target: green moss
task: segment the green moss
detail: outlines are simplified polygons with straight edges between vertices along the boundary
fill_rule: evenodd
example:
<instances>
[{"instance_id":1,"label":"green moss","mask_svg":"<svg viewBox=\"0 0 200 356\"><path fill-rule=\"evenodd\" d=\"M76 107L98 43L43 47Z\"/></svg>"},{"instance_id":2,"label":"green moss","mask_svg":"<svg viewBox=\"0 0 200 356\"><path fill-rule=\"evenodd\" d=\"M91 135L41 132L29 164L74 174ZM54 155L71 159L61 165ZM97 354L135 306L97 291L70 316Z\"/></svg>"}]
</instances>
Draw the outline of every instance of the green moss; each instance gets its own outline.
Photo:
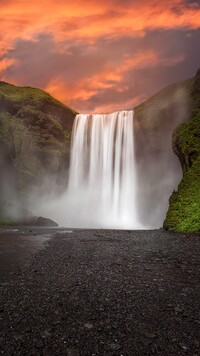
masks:
<instances>
[{"instance_id":1,"label":"green moss","mask_svg":"<svg viewBox=\"0 0 200 356\"><path fill-rule=\"evenodd\" d=\"M200 231L200 112L196 117L188 122L183 124L176 129L176 134L174 138L174 143L176 146L176 152L182 161L184 159L182 163L183 169L183 177L178 187L178 191L173 193L169 201L169 209L163 226L167 229L173 229L177 231L182 231L189 232Z\"/></svg>"},{"instance_id":2,"label":"green moss","mask_svg":"<svg viewBox=\"0 0 200 356\"><path fill-rule=\"evenodd\" d=\"M200 69L198 69L198 70L195 77L193 79L191 90L191 98L190 103L192 114L192 116L195 116L200 110Z\"/></svg>"},{"instance_id":3,"label":"green moss","mask_svg":"<svg viewBox=\"0 0 200 356\"><path fill-rule=\"evenodd\" d=\"M76 114L76 112L60 102L54 98L49 94L40 89L36 88L28 87L21 87L9 84L4 82L0 82L0 98L5 100L6 99L10 99L8 100L12 102L19 103L21 107L22 103L27 105L31 102L36 107L40 106L42 102L45 102L51 104L55 104L62 107L66 110L66 108L74 114Z\"/></svg>"},{"instance_id":4,"label":"green moss","mask_svg":"<svg viewBox=\"0 0 200 356\"><path fill-rule=\"evenodd\" d=\"M187 123L181 125L178 132L177 138L178 144L182 152L186 158L186 169L191 166L199 155L200 153L200 112L194 119Z\"/></svg>"}]
</instances>

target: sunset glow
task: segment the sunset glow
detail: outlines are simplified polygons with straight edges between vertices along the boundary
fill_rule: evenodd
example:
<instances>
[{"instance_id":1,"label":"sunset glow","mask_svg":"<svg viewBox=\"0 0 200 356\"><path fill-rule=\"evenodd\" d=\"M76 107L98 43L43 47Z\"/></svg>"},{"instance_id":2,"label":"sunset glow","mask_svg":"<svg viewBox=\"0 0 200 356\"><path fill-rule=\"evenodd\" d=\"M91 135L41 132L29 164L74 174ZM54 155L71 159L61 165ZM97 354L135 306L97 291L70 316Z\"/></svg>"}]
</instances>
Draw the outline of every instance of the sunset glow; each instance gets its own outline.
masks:
<instances>
[{"instance_id":1,"label":"sunset glow","mask_svg":"<svg viewBox=\"0 0 200 356\"><path fill-rule=\"evenodd\" d=\"M37 0L30 2L23 0L2 0L0 4L1 33L0 42L0 79L14 84L38 87L47 91L66 104L78 111L83 112L111 111L116 109L131 108L140 101L171 82L181 80L193 75L200 64L200 1L175 0L171 1L145 0L137 1L125 0L91 1Z\"/></svg>"}]
</instances>

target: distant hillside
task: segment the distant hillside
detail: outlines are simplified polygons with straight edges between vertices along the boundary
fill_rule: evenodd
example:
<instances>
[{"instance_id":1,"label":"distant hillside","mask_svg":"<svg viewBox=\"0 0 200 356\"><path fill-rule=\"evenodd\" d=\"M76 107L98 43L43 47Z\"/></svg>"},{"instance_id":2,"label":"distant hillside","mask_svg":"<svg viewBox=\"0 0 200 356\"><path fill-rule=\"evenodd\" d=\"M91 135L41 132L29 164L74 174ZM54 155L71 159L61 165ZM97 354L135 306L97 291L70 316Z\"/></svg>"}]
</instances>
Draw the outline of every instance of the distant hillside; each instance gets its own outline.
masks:
<instances>
[{"instance_id":1,"label":"distant hillside","mask_svg":"<svg viewBox=\"0 0 200 356\"><path fill-rule=\"evenodd\" d=\"M7 205L11 208L15 199L19 202L18 192L22 198L28 190L34 186L38 188L47 175L51 181L61 179L68 169L69 161L70 141L73 122L76 112L64 105L42 90L28 87L18 87L4 82L0 82L0 169L1 173L0 180L0 207L5 206L5 200Z\"/></svg>"}]
</instances>

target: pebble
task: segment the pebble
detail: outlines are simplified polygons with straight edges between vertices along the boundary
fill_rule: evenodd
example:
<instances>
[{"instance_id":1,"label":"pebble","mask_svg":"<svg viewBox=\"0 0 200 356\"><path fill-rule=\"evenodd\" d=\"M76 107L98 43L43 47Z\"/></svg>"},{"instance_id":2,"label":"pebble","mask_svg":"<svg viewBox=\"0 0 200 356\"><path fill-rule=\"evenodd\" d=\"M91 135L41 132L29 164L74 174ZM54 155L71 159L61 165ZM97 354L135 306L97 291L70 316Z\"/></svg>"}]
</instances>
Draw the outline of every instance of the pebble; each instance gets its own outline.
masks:
<instances>
[{"instance_id":1,"label":"pebble","mask_svg":"<svg viewBox=\"0 0 200 356\"><path fill-rule=\"evenodd\" d=\"M117 343L113 343L109 344L110 349L114 351L116 351L120 350L121 346Z\"/></svg>"},{"instance_id":2,"label":"pebble","mask_svg":"<svg viewBox=\"0 0 200 356\"><path fill-rule=\"evenodd\" d=\"M144 332L141 333L146 337L150 339L156 338L158 336L154 333Z\"/></svg>"},{"instance_id":3,"label":"pebble","mask_svg":"<svg viewBox=\"0 0 200 356\"><path fill-rule=\"evenodd\" d=\"M84 325L85 328L90 330L91 329L93 328L93 324L87 323L85 324Z\"/></svg>"}]
</instances>

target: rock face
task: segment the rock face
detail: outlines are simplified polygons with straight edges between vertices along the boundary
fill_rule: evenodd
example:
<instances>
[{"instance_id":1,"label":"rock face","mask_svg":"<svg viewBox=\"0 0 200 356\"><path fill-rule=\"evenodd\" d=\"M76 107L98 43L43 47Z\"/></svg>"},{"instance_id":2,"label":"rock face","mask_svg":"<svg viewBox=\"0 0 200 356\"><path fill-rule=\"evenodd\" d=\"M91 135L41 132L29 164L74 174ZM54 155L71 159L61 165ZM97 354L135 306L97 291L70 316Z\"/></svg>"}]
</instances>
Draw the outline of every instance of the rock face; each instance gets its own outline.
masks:
<instances>
[{"instance_id":1,"label":"rock face","mask_svg":"<svg viewBox=\"0 0 200 356\"><path fill-rule=\"evenodd\" d=\"M177 187L182 177L181 164L183 167L186 157L186 153L179 147L178 140L174 138L172 148L172 137L174 129L183 123L188 123L188 130L190 130L190 120L195 117L200 110L200 70L198 70L194 78L189 79L181 83L173 84L159 92L145 102L135 108L135 132L136 154L138 165L138 177L139 191L138 195L139 207L139 215L142 222L148 226L156 226L156 222L164 220L168 206L168 200L174 188ZM192 155L196 157L196 153L192 153L193 151L192 141L190 141L191 149L190 157ZM198 119L192 124L195 129ZM178 158L181 163L179 167ZM172 200L170 198L170 208Z\"/></svg>"},{"instance_id":2,"label":"rock face","mask_svg":"<svg viewBox=\"0 0 200 356\"><path fill-rule=\"evenodd\" d=\"M139 190L138 194L139 208L139 215L141 222L148 226L159 227L162 225L168 206L168 200L173 190L178 184L181 178L181 169L177 158L174 154L172 148L172 133L175 127L189 119L191 115L191 93L193 86L194 79L190 79L177 84L173 84L159 92L145 102L135 108L135 134L136 156L138 167L137 171Z\"/></svg>"},{"instance_id":3,"label":"rock face","mask_svg":"<svg viewBox=\"0 0 200 356\"><path fill-rule=\"evenodd\" d=\"M70 141L73 123L76 113L72 110L58 101L42 90L28 87L17 87L0 81L0 169L1 173L0 182L0 216L4 214L2 207L6 205L10 211L15 208L13 202L16 201L23 205L23 197L30 188L39 187L42 185L42 189L45 189L43 182L46 176L52 182L57 180L58 186L64 175L66 180L66 176L69 163ZM47 189L50 189L50 183ZM17 210L20 210L18 205Z\"/></svg>"},{"instance_id":4,"label":"rock face","mask_svg":"<svg viewBox=\"0 0 200 356\"><path fill-rule=\"evenodd\" d=\"M58 224L54 221L48 218L40 217L34 217L30 218L26 219L28 220L20 221L17 223L20 225L27 225L31 226L46 227L58 227Z\"/></svg>"}]
</instances>

